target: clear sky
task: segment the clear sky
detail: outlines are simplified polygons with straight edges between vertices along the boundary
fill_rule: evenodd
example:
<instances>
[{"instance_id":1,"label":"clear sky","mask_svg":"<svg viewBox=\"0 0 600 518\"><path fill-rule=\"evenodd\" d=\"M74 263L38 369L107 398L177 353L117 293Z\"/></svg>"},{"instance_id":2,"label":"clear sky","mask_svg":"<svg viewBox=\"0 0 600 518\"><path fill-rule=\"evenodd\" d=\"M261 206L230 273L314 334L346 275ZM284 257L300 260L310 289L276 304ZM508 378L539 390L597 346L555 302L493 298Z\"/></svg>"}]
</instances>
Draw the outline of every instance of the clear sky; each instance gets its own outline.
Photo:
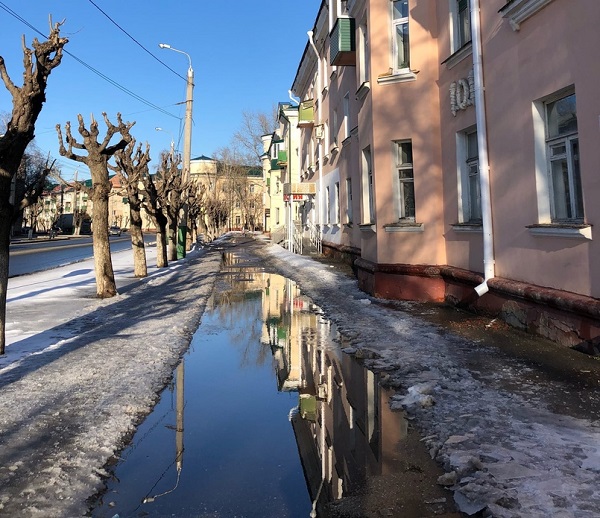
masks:
<instances>
[{"instance_id":1,"label":"clear sky","mask_svg":"<svg viewBox=\"0 0 600 518\"><path fill-rule=\"evenodd\" d=\"M87 177L84 167L59 156L55 125L71 121L76 136L77 114L81 113L88 128L91 114L100 122L105 111L113 123L121 112L124 121L137 121L131 132L136 140L150 143L154 166L161 150L168 149L173 136L177 149L183 150L183 127L188 59L183 54L159 48L158 43L165 43L190 54L195 78L192 141L192 157L203 155L211 156L218 148L228 145L234 132L241 127L241 112L246 111L268 112L275 103L286 100L307 41L307 31L312 29L321 0L234 0L230 1L182 0L176 2L164 0L0 0L0 53L15 84L22 84L22 62L21 35L30 48L33 38L48 34L48 15L55 21L65 20L60 33L70 40L62 64L50 75L46 102L36 125L36 142L41 149L56 157L65 177L70 179L79 169L79 178ZM0 82L0 114L12 111L11 97ZM101 136L105 127L101 121Z\"/></svg>"}]
</instances>

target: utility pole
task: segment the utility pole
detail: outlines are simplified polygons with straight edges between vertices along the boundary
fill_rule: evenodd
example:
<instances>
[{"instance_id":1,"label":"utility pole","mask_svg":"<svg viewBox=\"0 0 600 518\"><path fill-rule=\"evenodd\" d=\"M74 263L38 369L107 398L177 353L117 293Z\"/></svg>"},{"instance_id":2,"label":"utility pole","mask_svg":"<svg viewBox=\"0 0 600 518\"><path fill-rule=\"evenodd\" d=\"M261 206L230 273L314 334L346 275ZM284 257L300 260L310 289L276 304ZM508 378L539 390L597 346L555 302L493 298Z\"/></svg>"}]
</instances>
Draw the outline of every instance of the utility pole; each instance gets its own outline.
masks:
<instances>
[{"instance_id":1,"label":"utility pole","mask_svg":"<svg viewBox=\"0 0 600 518\"><path fill-rule=\"evenodd\" d=\"M183 166L182 177L182 183L186 187L182 194L183 199L177 242L177 258L180 259L186 257L187 244L187 234L188 212L189 208L187 183L189 182L190 178L191 146L192 128L193 83L194 75L191 58L189 54L164 43L160 43L159 47L177 52L187 56L189 63L187 74L186 103L184 134Z\"/></svg>"}]
</instances>

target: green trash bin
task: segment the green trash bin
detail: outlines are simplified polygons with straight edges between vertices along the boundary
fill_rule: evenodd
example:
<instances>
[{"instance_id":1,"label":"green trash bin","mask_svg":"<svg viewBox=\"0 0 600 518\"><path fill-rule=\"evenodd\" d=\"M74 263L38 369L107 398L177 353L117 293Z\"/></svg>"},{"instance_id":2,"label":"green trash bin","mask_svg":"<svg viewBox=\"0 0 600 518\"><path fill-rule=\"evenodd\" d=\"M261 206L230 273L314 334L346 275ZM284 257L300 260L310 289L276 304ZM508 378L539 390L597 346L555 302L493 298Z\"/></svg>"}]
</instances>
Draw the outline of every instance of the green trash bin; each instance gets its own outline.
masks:
<instances>
[{"instance_id":1,"label":"green trash bin","mask_svg":"<svg viewBox=\"0 0 600 518\"><path fill-rule=\"evenodd\" d=\"M177 244L176 248L177 254L177 259L181 259L186 257L186 248L187 226L179 226L177 236Z\"/></svg>"}]
</instances>

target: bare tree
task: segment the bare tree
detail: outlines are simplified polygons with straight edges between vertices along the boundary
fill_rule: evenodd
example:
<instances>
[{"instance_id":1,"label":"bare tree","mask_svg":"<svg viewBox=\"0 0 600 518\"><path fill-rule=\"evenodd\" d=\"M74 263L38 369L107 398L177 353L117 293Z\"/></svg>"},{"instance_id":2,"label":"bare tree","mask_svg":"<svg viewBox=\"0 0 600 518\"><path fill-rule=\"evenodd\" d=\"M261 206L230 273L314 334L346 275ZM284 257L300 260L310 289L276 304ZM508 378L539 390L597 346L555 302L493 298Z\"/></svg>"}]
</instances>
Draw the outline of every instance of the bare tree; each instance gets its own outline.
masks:
<instances>
[{"instance_id":1,"label":"bare tree","mask_svg":"<svg viewBox=\"0 0 600 518\"><path fill-rule=\"evenodd\" d=\"M6 130L0 138L0 355L5 353L5 325L11 227L16 217L26 205L30 205L35 202L36 191L26 200L11 199L11 185L16 174L28 144L33 140L35 124L46 99L45 94L48 78L53 69L60 65L64 47L68 40L59 36L60 23L53 25L50 18L50 33L47 40L41 42L36 38L32 41L33 50L26 47L24 37L22 41L23 53L23 83L21 87L16 86L11 80L5 65L4 59L0 56L0 76L12 99L12 110L10 118L6 124ZM51 168L46 168L42 174L48 175Z\"/></svg>"},{"instance_id":2,"label":"bare tree","mask_svg":"<svg viewBox=\"0 0 600 518\"><path fill-rule=\"evenodd\" d=\"M188 193L188 225L192 242L198 242L198 232L199 226L198 224L202 215L203 204L205 196L206 188L203 184L196 182L190 182L187 193Z\"/></svg>"},{"instance_id":3,"label":"bare tree","mask_svg":"<svg viewBox=\"0 0 600 518\"><path fill-rule=\"evenodd\" d=\"M167 230L168 220L162 209L160 192L162 188L161 181L157 176L153 176L146 172L142 178L144 189L142 203L143 207L153 222L156 228L157 252L156 264L158 268L163 268L168 266L167 248Z\"/></svg>"},{"instance_id":4,"label":"bare tree","mask_svg":"<svg viewBox=\"0 0 600 518\"><path fill-rule=\"evenodd\" d=\"M179 214L183 204L182 194L186 191L189 182L184 182L179 166L182 162L181 155L174 155L173 153L161 152L160 163L157 172L160 202L160 206L168 221L168 258L171 262L177 260L177 238Z\"/></svg>"},{"instance_id":5,"label":"bare tree","mask_svg":"<svg viewBox=\"0 0 600 518\"><path fill-rule=\"evenodd\" d=\"M85 127L82 115L78 115L79 126L78 131L83 139L83 143L77 142L71 132L70 122L65 123L67 149L65 147L60 125L56 125L59 141L59 150L61 155L72 160L86 164L90 171L92 180L91 198L93 203L92 221L94 261L95 265L97 296L101 298L108 298L116 295L117 291L111 257L108 231L109 226L108 200L111 189L109 178L108 161L116 152L125 148L132 138L129 132L134 123L122 123L121 114L117 114L118 125L114 126L109 120L106 113L102 113L107 127L106 135L102 141L98 141L99 131L97 121L92 117L89 130ZM121 137L118 143L114 145L109 144L117 133ZM85 156L74 152L73 148L87 152Z\"/></svg>"},{"instance_id":6,"label":"bare tree","mask_svg":"<svg viewBox=\"0 0 600 518\"><path fill-rule=\"evenodd\" d=\"M137 147L134 138L125 149L116 153L115 158L118 167L117 173L126 190L130 214L130 232L134 257L134 276L139 277L147 277L147 265L142 228L143 224L141 212L142 204L140 189L143 176L148 174L148 164L150 160L150 147L146 143L146 148L143 152L141 142Z\"/></svg>"},{"instance_id":7,"label":"bare tree","mask_svg":"<svg viewBox=\"0 0 600 518\"><path fill-rule=\"evenodd\" d=\"M263 152L262 136L273 133L276 127L278 110L277 105L274 105L270 113L255 111L246 111L242 112L242 122L241 127L234 135L233 139L235 145L243 148L250 157L250 161L246 160L246 163L256 164L257 165L261 163L260 158Z\"/></svg>"}]
</instances>

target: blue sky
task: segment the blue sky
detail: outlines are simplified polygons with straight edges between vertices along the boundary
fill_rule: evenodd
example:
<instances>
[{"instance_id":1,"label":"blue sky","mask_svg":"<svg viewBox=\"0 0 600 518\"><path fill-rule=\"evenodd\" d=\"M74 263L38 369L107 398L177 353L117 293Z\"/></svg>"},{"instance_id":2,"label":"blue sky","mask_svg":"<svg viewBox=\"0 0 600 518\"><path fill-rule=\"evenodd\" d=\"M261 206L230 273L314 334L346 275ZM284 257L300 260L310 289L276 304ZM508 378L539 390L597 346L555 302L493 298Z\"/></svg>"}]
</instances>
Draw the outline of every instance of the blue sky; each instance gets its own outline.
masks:
<instances>
[{"instance_id":1,"label":"blue sky","mask_svg":"<svg viewBox=\"0 0 600 518\"><path fill-rule=\"evenodd\" d=\"M48 34L48 14L52 15L54 21L65 20L60 34L69 38L66 50L111 80L159 109L154 108L124 92L67 54L50 76L46 103L36 126L36 142L40 148L56 157L65 177L70 179L79 169L79 178L87 177L84 167L59 156L55 126L70 121L76 129L77 114L81 113L88 127L91 113L100 121L104 111L114 123L118 111L125 121L137 121L131 132L137 140L150 143L154 166L161 150L168 149L172 135L180 151L183 147L183 127L185 92L188 61L185 55L157 47L159 43L166 43L190 54L195 77L192 141L192 156L211 155L219 148L229 144L233 134L241 125L243 111L269 111L274 103L286 100L307 40L307 31L312 29L321 0L270 0L234 1L182 0L175 2L164 0L29 0L20 2L0 0L1 54L13 82L20 86L22 79L21 35L25 35L26 44L30 46L34 37L43 38L36 31L6 11L11 10L43 34ZM11 97L0 82L0 112L11 112ZM137 41L132 40L120 27Z\"/></svg>"}]
</instances>

